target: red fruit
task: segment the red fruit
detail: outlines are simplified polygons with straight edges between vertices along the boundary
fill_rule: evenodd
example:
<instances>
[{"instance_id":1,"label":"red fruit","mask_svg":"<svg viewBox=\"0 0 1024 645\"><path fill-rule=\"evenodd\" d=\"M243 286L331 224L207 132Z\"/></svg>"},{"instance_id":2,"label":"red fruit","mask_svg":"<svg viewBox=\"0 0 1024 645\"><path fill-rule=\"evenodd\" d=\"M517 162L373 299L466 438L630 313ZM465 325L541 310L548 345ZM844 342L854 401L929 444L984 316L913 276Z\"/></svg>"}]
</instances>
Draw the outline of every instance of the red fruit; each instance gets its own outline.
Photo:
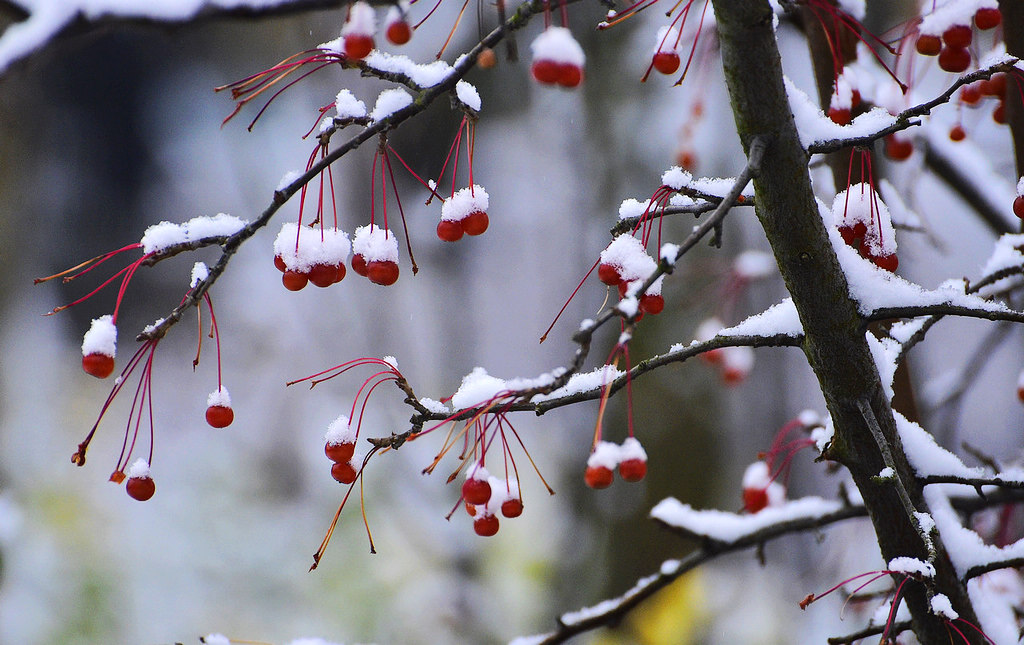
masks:
<instances>
[{"instance_id":1,"label":"red fruit","mask_svg":"<svg viewBox=\"0 0 1024 645\"><path fill-rule=\"evenodd\" d=\"M442 241L451 242L455 242L462 238L464 233L461 221L447 220L440 220L436 228L437 235Z\"/></svg>"},{"instance_id":2,"label":"red fruit","mask_svg":"<svg viewBox=\"0 0 1024 645\"><path fill-rule=\"evenodd\" d=\"M338 263L340 264L335 265L335 282L341 282L344 278L347 272L346 268L343 262Z\"/></svg>"},{"instance_id":3,"label":"red fruit","mask_svg":"<svg viewBox=\"0 0 1024 645\"><path fill-rule=\"evenodd\" d=\"M465 481L462 487L462 496L466 502L477 505L485 505L490 498L492 493L490 484L485 479L480 479L470 478Z\"/></svg>"},{"instance_id":4,"label":"red fruit","mask_svg":"<svg viewBox=\"0 0 1024 645\"><path fill-rule=\"evenodd\" d=\"M468 235L474 236L482 234L487 230L489 223L489 219L486 213L482 211L474 211L461 220L461 225L464 232Z\"/></svg>"},{"instance_id":5,"label":"red fruit","mask_svg":"<svg viewBox=\"0 0 1024 645\"><path fill-rule=\"evenodd\" d=\"M570 63L559 65L557 82L560 86L568 88L574 88L580 85L583 79L583 72L582 68Z\"/></svg>"},{"instance_id":6,"label":"red fruit","mask_svg":"<svg viewBox=\"0 0 1024 645\"><path fill-rule=\"evenodd\" d=\"M894 272L898 266L898 259L895 253L885 256L870 256L869 259L878 267L890 272Z\"/></svg>"},{"instance_id":7,"label":"red fruit","mask_svg":"<svg viewBox=\"0 0 1024 645\"><path fill-rule=\"evenodd\" d=\"M898 138L893 135L888 135L885 139L885 151L887 156L894 161L902 161L907 159L913 154L913 143L908 139Z\"/></svg>"},{"instance_id":8,"label":"red fruit","mask_svg":"<svg viewBox=\"0 0 1024 645\"><path fill-rule=\"evenodd\" d=\"M344 46L345 56L351 59L361 59L368 55L374 47L374 41L372 35L362 34L353 34L345 35Z\"/></svg>"},{"instance_id":9,"label":"red fruit","mask_svg":"<svg viewBox=\"0 0 1024 645\"><path fill-rule=\"evenodd\" d=\"M481 514L474 519L473 526L476 534L483 537L489 537L494 535L498 532L499 526L499 520L494 514Z\"/></svg>"},{"instance_id":10,"label":"red fruit","mask_svg":"<svg viewBox=\"0 0 1024 645\"><path fill-rule=\"evenodd\" d=\"M602 263L598 267L598 276L601 282L610 286L617 286L621 280L621 277L617 268L613 265Z\"/></svg>"},{"instance_id":11,"label":"red fruit","mask_svg":"<svg viewBox=\"0 0 1024 645\"><path fill-rule=\"evenodd\" d=\"M284 272L282 276L282 282L286 289L293 291L297 291L303 289L307 284L309 280L308 276L304 273L289 270Z\"/></svg>"},{"instance_id":12,"label":"red fruit","mask_svg":"<svg viewBox=\"0 0 1024 645\"><path fill-rule=\"evenodd\" d=\"M314 264L307 274L309 282L313 283L316 287L326 288L336 282L337 270L335 266L326 264Z\"/></svg>"},{"instance_id":13,"label":"red fruit","mask_svg":"<svg viewBox=\"0 0 1024 645\"><path fill-rule=\"evenodd\" d=\"M281 273L286 272L287 268L282 257L278 255L274 255L274 265Z\"/></svg>"},{"instance_id":14,"label":"red fruit","mask_svg":"<svg viewBox=\"0 0 1024 645\"><path fill-rule=\"evenodd\" d=\"M942 42L939 36L928 34L921 34L918 38L916 44L916 49L919 54L930 56L935 56L940 53L942 46Z\"/></svg>"},{"instance_id":15,"label":"red fruit","mask_svg":"<svg viewBox=\"0 0 1024 645\"><path fill-rule=\"evenodd\" d=\"M357 253L353 255L351 265L356 274L365 277L367 276L367 263L363 255Z\"/></svg>"},{"instance_id":16,"label":"red fruit","mask_svg":"<svg viewBox=\"0 0 1024 645\"><path fill-rule=\"evenodd\" d=\"M858 89L853 89L851 95L851 109L859 106L862 102L862 97Z\"/></svg>"},{"instance_id":17,"label":"red fruit","mask_svg":"<svg viewBox=\"0 0 1024 645\"><path fill-rule=\"evenodd\" d=\"M678 70L681 62L679 54L673 51L668 52L660 51L653 55L653 67L661 73L667 75L672 74Z\"/></svg>"},{"instance_id":18,"label":"red fruit","mask_svg":"<svg viewBox=\"0 0 1024 645\"><path fill-rule=\"evenodd\" d=\"M976 104L981 98L982 92L980 84L976 83L962 87L960 95L960 100L964 103L970 105Z\"/></svg>"},{"instance_id":19,"label":"red fruit","mask_svg":"<svg viewBox=\"0 0 1024 645\"><path fill-rule=\"evenodd\" d=\"M609 487L612 483L614 478L614 472L605 466L588 466L585 471L584 477L586 485L593 489L601 489Z\"/></svg>"},{"instance_id":20,"label":"red fruit","mask_svg":"<svg viewBox=\"0 0 1024 645\"><path fill-rule=\"evenodd\" d=\"M659 294L643 294L639 300L639 308L642 312L654 315L661 313L663 310L665 305L663 296Z\"/></svg>"},{"instance_id":21,"label":"red fruit","mask_svg":"<svg viewBox=\"0 0 1024 645\"><path fill-rule=\"evenodd\" d=\"M126 491L130 497L139 501L147 501L155 494L155 483L152 478L148 477L129 477L126 484Z\"/></svg>"},{"instance_id":22,"label":"red fruit","mask_svg":"<svg viewBox=\"0 0 1024 645\"><path fill-rule=\"evenodd\" d=\"M1004 97L1006 93L1006 76L1003 72L993 75L990 79L979 81L981 93L988 96L992 96L1000 98Z\"/></svg>"},{"instance_id":23,"label":"red fruit","mask_svg":"<svg viewBox=\"0 0 1024 645\"><path fill-rule=\"evenodd\" d=\"M993 110L992 117L995 122L999 124L1006 124L1007 122L1005 107L1005 101L1000 101L997 105L995 109Z\"/></svg>"},{"instance_id":24,"label":"red fruit","mask_svg":"<svg viewBox=\"0 0 1024 645\"><path fill-rule=\"evenodd\" d=\"M115 363L114 357L104 354L95 352L83 356L82 361L83 370L87 373L95 377L103 379L108 377L113 373Z\"/></svg>"},{"instance_id":25,"label":"red fruit","mask_svg":"<svg viewBox=\"0 0 1024 645\"><path fill-rule=\"evenodd\" d=\"M942 39L946 46L957 49L965 49L971 44L973 32L970 26L966 25L953 25L946 30L942 35Z\"/></svg>"},{"instance_id":26,"label":"red fruit","mask_svg":"<svg viewBox=\"0 0 1024 645\"><path fill-rule=\"evenodd\" d=\"M636 482L640 481L645 477L647 470L647 461L640 459L634 458L622 461L619 465L619 473L623 480L630 482Z\"/></svg>"},{"instance_id":27,"label":"red fruit","mask_svg":"<svg viewBox=\"0 0 1024 645\"><path fill-rule=\"evenodd\" d=\"M330 460L336 463L346 463L350 461L354 453L355 448L355 444L350 442L336 443L327 442L325 445L325 454Z\"/></svg>"},{"instance_id":28,"label":"red fruit","mask_svg":"<svg viewBox=\"0 0 1024 645\"><path fill-rule=\"evenodd\" d=\"M501 511L503 516L509 518L514 518L520 516L523 511L523 504L521 500L516 498L508 499L501 504Z\"/></svg>"},{"instance_id":29,"label":"red fruit","mask_svg":"<svg viewBox=\"0 0 1024 645\"><path fill-rule=\"evenodd\" d=\"M497 58L494 50L488 47L481 50L477 58L477 65L484 69L492 69L497 63Z\"/></svg>"},{"instance_id":30,"label":"red fruit","mask_svg":"<svg viewBox=\"0 0 1024 645\"><path fill-rule=\"evenodd\" d=\"M533 62L531 66L531 73L536 80L543 84L553 84L558 81L560 74L559 64L553 60L541 59Z\"/></svg>"},{"instance_id":31,"label":"red fruit","mask_svg":"<svg viewBox=\"0 0 1024 645\"><path fill-rule=\"evenodd\" d=\"M951 47L944 47L940 53L938 60L940 68L947 72L956 73L964 72L970 66L971 58L969 51L964 48Z\"/></svg>"},{"instance_id":32,"label":"red fruit","mask_svg":"<svg viewBox=\"0 0 1024 645\"><path fill-rule=\"evenodd\" d=\"M952 141L957 142L964 140L966 136L966 134L962 126L958 124L954 126L950 129L949 137Z\"/></svg>"},{"instance_id":33,"label":"red fruit","mask_svg":"<svg viewBox=\"0 0 1024 645\"><path fill-rule=\"evenodd\" d=\"M464 506L468 514L471 518L475 516L477 512L476 506L465 501Z\"/></svg>"},{"instance_id":34,"label":"red fruit","mask_svg":"<svg viewBox=\"0 0 1024 645\"><path fill-rule=\"evenodd\" d=\"M373 283L385 286L389 286L395 283L399 276L399 268L397 263L386 260L384 261L373 261L366 264L366 277Z\"/></svg>"},{"instance_id":35,"label":"red fruit","mask_svg":"<svg viewBox=\"0 0 1024 645\"><path fill-rule=\"evenodd\" d=\"M331 473L334 479L340 483L345 484L351 484L356 480L357 472L350 462L344 462L342 463L334 463L331 468Z\"/></svg>"},{"instance_id":36,"label":"red fruit","mask_svg":"<svg viewBox=\"0 0 1024 645\"><path fill-rule=\"evenodd\" d=\"M835 123L839 125L848 125L852 120L851 110L846 108L830 108L828 114L829 118Z\"/></svg>"},{"instance_id":37,"label":"red fruit","mask_svg":"<svg viewBox=\"0 0 1024 645\"><path fill-rule=\"evenodd\" d=\"M742 383L745 379L748 373L746 370L730 367L726 367L722 373L723 382L729 386L734 386Z\"/></svg>"},{"instance_id":38,"label":"red fruit","mask_svg":"<svg viewBox=\"0 0 1024 645\"><path fill-rule=\"evenodd\" d=\"M1024 196L1017 196L1014 200L1012 208L1015 215L1019 218L1024 219Z\"/></svg>"},{"instance_id":39,"label":"red fruit","mask_svg":"<svg viewBox=\"0 0 1024 645\"><path fill-rule=\"evenodd\" d=\"M212 405L207 408L205 415L206 421L211 427L218 428L223 428L228 426L232 423L234 416L232 408L227 406L219 405Z\"/></svg>"},{"instance_id":40,"label":"red fruit","mask_svg":"<svg viewBox=\"0 0 1024 645\"><path fill-rule=\"evenodd\" d=\"M753 488L744 488L742 495L744 508L747 512L753 514L762 510L768 506L768 498L767 489Z\"/></svg>"},{"instance_id":41,"label":"red fruit","mask_svg":"<svg viewBox=\"0 0 1024 645\"><path fill-rule=\"evenodd\" d=\"M403 20L398 20L388 25L386 29L386 38L392 43L396 45L402 45L407 43L411 39L412 31L410 25Z\"/></svg>"},{"instance_id":42,"label":"red fruit","mask_svg":"<svg viewBox=\"0 0 1024 645\"><path fill-rule=\"evenodd\" d=\"M997 8L979 8L975 14L974 19L975 24L979 29L986 30L997 27L1001 22L1001 11Z\"/></svg>"},{"instance_id":43,"label":"red fruit","mask_svg":"<svg viewBox=\"0 0 1024 645\"><path fill-rule=\"evenodd\" d=\"M690 171L694 170L697 161L695 153L691 150L687 149L688 150L683 150L678 153L676 159L677 164L684 169Z\"/></svg>"}]
</instances>

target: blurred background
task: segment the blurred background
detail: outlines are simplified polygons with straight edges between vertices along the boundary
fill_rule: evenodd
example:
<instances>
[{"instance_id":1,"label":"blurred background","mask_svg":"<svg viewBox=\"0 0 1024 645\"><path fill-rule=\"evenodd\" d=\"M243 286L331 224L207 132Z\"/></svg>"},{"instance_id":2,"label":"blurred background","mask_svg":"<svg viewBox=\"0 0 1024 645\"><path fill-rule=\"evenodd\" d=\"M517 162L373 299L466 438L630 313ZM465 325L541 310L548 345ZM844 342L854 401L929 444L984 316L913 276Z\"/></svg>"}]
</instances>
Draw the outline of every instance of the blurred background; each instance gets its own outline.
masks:
<instances>
[{"instance_id":1,"label":"blurred background","mask_svg":"<svg viewBox=\"0 0 1024 645\"><path fill-rule=\"evenodd\" d=\"M209 20L177 27L116 23L57 41L0 77L0 455L0 645L194 642L208 633L277 644L308 635L339 642L419 643L500 642L553 628L557 615L620 593L660 564L693 548L645 519L651 506L668 495L698 507L739 510L741 473L786 422L805 409L825 412L813 377L797 350L759 349L754 370L741 384L726 387L715 370L695 360L645 376L633 385L636 432L651 458L646 480L592 492L581 478L596 419L597 403L510 418L556 495L552 497L520 458L525 513L488 539L476 537L464 512L445 519L460 493L444 481L454 460L423 476L442 439L429 437L374 459L365 476L366 517L378 552L372 555L356 502L347 506L319 569L306 572L346 488L331 479L322 436L371 372L357 370L310 390L283 384L355 358L392 355L420 397L448 397L476 365L501 378L538 376L570 361L576 325L602 308L606 289L591 277L543 345L536 341L607 243L622 199L648 199L664 170L688 152L697 175L732 176L743 166L711 38L702 39L695 68L681 87L658 75L641 84L662 15L652 11L604 33L591 29L603 10L577 4L570 8L575 33L588 55L586 82L575 92L541 87L530 80L528 44L542 28L540 19L516 36L522 60L470 73L483 99L473 176L491 193L490 228L482 237L441 244L434 233L439 208L404 171L398 179L420 273L414 277L403 249L399 283L385 289L353 275L331 288L286 292L272 263L272 238L298 211L296 199L238 253L211 293L218 313L225 386L231 391L236 419L227 429L213 430L203 420L207 394L216 388L216 361L209 341L195 372L196 321L188 315L159 345L153 366L155 498L141 505L108 481L124 435L131 393L125 391L106 414L83 469L68 459L95 421L112 384L83 374L79 346L91 319L113 311L116 286L54 317L41 315L86 294L130 258L115 261L74 283L31 282L137 240L148 225L221 212L256 219L286 171L301 170L315 143L301 138L343 86L371 106L383 84L330 67L288 89L247 133L256 104L222 127L234 104L211 90L339 35L343 9L264 20ZM867 523L852 524L767 545L766 565L744 552L684 577L619 626L577 639L597 643L818 643L857 624L840 622L839 602L798 610L804 595L881 564ZM696 249L665 283L666 311L644 320L630 349L634 362L691 339L699 322L716 315L729 325L785 297L777 275L729 290L733 256L744 250L767 250L751 210L738 210L727 220L723 249ZM912 160L890 173L927 224L928 234L900 235L900 273L931 287L950 276L976 276L994 237ZM1021 362L1019 331L995 347L959 407L934 413L950 448L964 441L1005 460L1018 457L1022 416L1013 390ZM217 260L209 248L138 272L119 313L119 369L134 351L136 332L172 309L186 291L192 262ZM946 321L911 358L926 410L953 383L991 325ZM419 173L436 177L462 117L442 100L394 134L390 142ZM371 145L334 164L336 200L346 231L369 221ZM445 3L404 48L383 47L422 62L433 59L456 19L458 4ZM404 431L411 412L396 389L376 389L363 426L372 436ZM834 496L840 480L802 453L794 462L790 494ZM1005 132L976 114L972 135L1012 190L1013 174ZM483 2L468 13L443 58L450 62L497 22L492 6ZM811 93L806 47L792 26L780 29L787 72ZM619 442L626 436L625 396L610 404L605 438ZM688 217L665 222L665 241L683 239L692 224ZM616 338L612 329L593 348L589 368L599 366ZM827 203L835 190L821 168L814 176ZM894 15L872 17L888 27Z\"/></svg>"}]
</instances>

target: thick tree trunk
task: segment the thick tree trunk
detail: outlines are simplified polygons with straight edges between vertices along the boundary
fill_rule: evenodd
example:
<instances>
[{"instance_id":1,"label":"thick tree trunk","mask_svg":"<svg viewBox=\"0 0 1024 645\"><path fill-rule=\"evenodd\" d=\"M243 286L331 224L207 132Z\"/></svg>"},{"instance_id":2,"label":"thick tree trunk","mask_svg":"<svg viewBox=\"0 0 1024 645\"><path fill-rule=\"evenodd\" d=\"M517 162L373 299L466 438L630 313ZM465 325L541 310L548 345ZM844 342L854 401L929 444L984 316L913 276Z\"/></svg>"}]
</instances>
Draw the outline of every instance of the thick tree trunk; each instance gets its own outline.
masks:
<instances>
[{"instance_id":1,"label":"thick tree trunk","mask_svg":"<svg viewBox=\"0 0 1024 645\"><path fill-rule=\"evenodd\" d=\"M738 132L746 152L754 138L765 138L768 143L759 175L754 179L758 215L805 330L805 355L817 377L836 430L827 457L843 464L851 473L865 501L885 561L901 555L932 562L938 573L928 586L913 581L904 586L904 594L913 619L913 628L922 644L948 643L949 633L942 619L929 611L929 593L945 593L962 619L977 625L977 618L938 535L932 532L933 553L929 549L914 513L928 513L920 485L909 466L896 430L894 418L866 341L864 323L849 295L848 286L817 209L808 174L808 157L799 140L783 84L781 63L772 26L773 16L767 0L712 0L717 17L724 68ZM897 479L880 483L873 478L890 463L897 473ZM971 642L984 642L978 634L964 632Z\"/></svg>"}]
</instances>

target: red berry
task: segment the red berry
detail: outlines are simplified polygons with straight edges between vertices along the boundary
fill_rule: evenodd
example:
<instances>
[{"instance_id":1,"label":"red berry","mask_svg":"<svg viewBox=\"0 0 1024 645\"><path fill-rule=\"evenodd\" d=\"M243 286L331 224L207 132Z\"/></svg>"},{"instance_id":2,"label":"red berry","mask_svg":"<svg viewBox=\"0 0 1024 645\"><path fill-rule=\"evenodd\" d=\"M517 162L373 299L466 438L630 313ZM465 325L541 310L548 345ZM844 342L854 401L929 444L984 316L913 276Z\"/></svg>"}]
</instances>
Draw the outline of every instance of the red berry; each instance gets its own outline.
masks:
<instances>
[{"instance_id":1,"label":"red berry","mask_svg":"<svg viewBox=\"0 0 1024 645\"><path fill-rule=\"evenodd\" d=\"M480 479L470 478L465 481L462 487L462 496L466 502L477 505L483 505L487 503L490 498L492 493L490 484L485 479Z\"/></svg>"},{"instance_id":2,"label":"red berry","mask_svg":"<svg viewBox=\"0 0 1024 645\"><path fill-rule=\"evenodd\" d=\"M990 79L980 81L979 84L981 93L987 96L991 96L1001 98L1005 96L1006 90L1006 76L1003 72L993 75Z\"/></svg>"},{"instance_id":3,"label":"red berry","mask_svg":"<svg viewBox=\"0 0 1024 645\"><path fill-rule=\"evenodd\" d=\"M98 378L107 378L113 373L115 361L114 357L104 354L95 352L83 356L82 361L83 370L87 373Z\"/></svg>"},{"instance_id":4,"label":"red berry","mask_svg":"<svg viewBox=\"0 0 1024 645\"><path fill-rule=\"evenodd\" d=\"M745 488L743 491L743 501L744 509L749 513L753 514L762 510L768 506L768 498L767 489L757 488Z\"/></svg>"},{"instance_id":5,"label":"red berry","mask_svg":"<svg viewBox=\"0 0 1024 645\"><path fill-rule=\"evenodd\" d=\"M462 238L464 233L462 222L453 220L440 220L436 230L438 238L447 242L455 242Z\"/></svg>"},{"instance_id":6,"label":"red berry","mask_svg":"<svg viewBox=\"0 0 1024 645\"><path fill-rule=\"evenodd\" d=\"M995 122L999 124L1006 124L1007 120L1004 101L1000 101L997 105L995 109L993 110L992 117Z\"/></svg>"},{"instance_id":7,"label":"red berry","mask_svg":"<svg viewBox=\"0 0 1024 645\"><path fill-rule=\"evenodd\" d=\"M351 484L356 480L357 472L350 462L344 462L342 463L334 463L331 468L331 473L334 479L340 483L345 484Z\"/></svg>"},{"instance_id":8,"label":"red berry","mask_svg":"<svg viewBox=\"0 0 1024 645\"><path fill-rule=\"evenodd\" d=\"M307 284L309 280L308 276L304 273L290 270L283 273L282 278L282 282L286 289L293 291L297 291L303 289Z\"/></svg>"},{"instance_id":9,"label":"red berry","mask_svg":"<svg viewBox=\"0 0 1024 645\"><path fill-rule=\"evenodd\" d=\"M372 35L352 33L345 36L344 43L345 56L352 59L361 59L370 53L374 46L374 41Z\"/></svg>"},{"instance_id":10,"label":"red berry","mask_svg":"<svg viewBox=\"0 0 1024 645\"><path fill-rule=\"evenodd\" d=\"M612 287L618 285L621 280L621 277L618 270L614 265L602 263L598 266L598 276L601 282Z\"/></svg>"},{"instance_id":11,"label":"red berry","mask_svg":"<svg viewBox=\"0 0 1024 645\"><path fill-rule=\"evenodd\" d=\"M975 14L974 19L975 24L979 29L986 30L997 27L1001 22L1001 11L997 8L979 8Z\"/></svg>"},{"instance_id":12,"label":"red berry","mask_svg":"<svg viewBox=\"0 0 1024 645\"><path fill-rule=\"evenodd\" d=\"M894 272L898 267L898 259L895 253L884 256L870 256L869 259L878 267L890 272Z\"/></svg>"},{"instance_id":13,"label":"red berry","mask_svg":"<svg viewBox=\"0 0 1024 645\"><path fill-rule=\"evenodd\" d=\"M639 308L642 312L654 315L661 313L663 310L665 305L663 296L659 294L643 294L639 300Z\"/></svg>"},{"instance_id":14,"label":"red berry","mask_svg":"<svg viewBox=\"0 0 1024 645\"><path fill-rule=\"evenodd\" d=\"M1015 215L1019 218L1024 219L1024 196L1017 196L1014 200L1012 208Z\"/></svg>"},{"instance_id":15,"label":"red berry","mask_svg":"<svg viewBox=\"0 0 1024 645\"><path fill-rule=\"evenodd\" d=\"M975 83L962 87L960 94L960 100L964 103L970 105L976 104L981 98L982 94L980 83Z\"/></svg>"},{"instance_id":16,"label":"red berry","mask_svg":"<svg viewBox=\"0 0 1024 645\"><path fill-rule=\"evenodd\" d=\"M902 161L907 159L913 154L913 143L908 139L898 138L892 134L885 137L885 151L887 156L894 161Z\"/></svg>"},{"instance_id":17,"label":"red berry","mask_svg":"<svg viewBox=\"0 0 1024 645\"><path fill-rule=\"evenodd\" d=\"M707 364L712 365L717 365L722 363L723 359L723 351L719 347L702 353L698 355L700 359Z\"/></svg>"},{"instance_id":18,"label":"red berry","mask_svg":"<svg viewBox=\"0 0 1024 645\"><path fill-rule=\"evenodd\" d=\"M970 26L966 25L953 25L946 30L942 35L942 39L946 46L957 49L965 49L971 44L973 32Z\"/></svg>"},{"instance_id":19,"label":"red berry","mask_svg":"<svg viewBox=\"0 0 1024 645\"><path fill-rule=\"evenodd\" d=\"M467 512L470 517L474 517L477 513L477 509L475 505L469 503L465 501L464 506Z\"/></svg>"},{"instance_id":20,"label":"red berry","mask_svg":"<svg viewBox=\"0 0 1024 645\"><path fill-rule=\"evenodd\" d=\"M951 128L949 133L949 137L952 141L957 142L964 140L966 136L966 133L961 125L957 124Z\"/></svg>"},{"instance_id":21,"label":"red berry","mask_svg":"<svg viewBox=\"0 0 1024 645\"><path fill-rule=\"evenodd\" d=\"M541 59L533 62L531 66L531 73L536 80L543 84L553 84L557 82L560 75L559 64L553 60Z\"/></svg>"},{"instance_id":22,"label":"red berry","mask_svg":"<svg viewBox=\"0 0 1024 645\"><path fill-rule=\"evenodd\" d=\"M568 88L574 88L580 85L583 79L583 71L581 67L570 63L560 64L558 71L558 75L557 82L560 86Z\"/></svg>"},{"instance_id":23,"label":"red berry","mask_svg":"<svg viewBox=\"0 0 1024 645\"><path fill-rule=\"evenodd\" d=\"M386 27L386 36L389 41L396 45L402 45L407 43L411 39L412 31L410 25L403 20L397 20Z\"/></svg>"},{"instance_id":24,"label":"red berry","mask_svg":"<svg viewBox=\"0 0 1024 645\"><path fill-rule=\"evenodd\" d=\"M851 114L851 110L846 108L830 108L828 114L830 120L839 125L848 125L851 121L852 116Z\"/></svg>"},{"instance_id":25,"label":"red berry","mask_svg":"<svg viewBox=\"0 0 1024 645\"><path fill-rule=\"evenodd\" d=\"M286 272L287 268L282 257L278 255L274 255L274 265L281 273Z\"/></svg>"},{"instance_id":26,"label":"red berry","mask_svg":"<svg viewBox=\"0 0 1024 645\"><path fill-rule=\"evenodd\" d=\"M846 224L842 224L838 229L844 241L847 245L854 246L856 238L855 235L855 227Z\"/></svg>"},{"instance_id":27,"label":"red berry","mask_svg":"<svg viewBox=\"0 0 1024 645\"><path fill-rule=\"evenodd\" d=\"M392 261L385 260L383 261L373 261L366 264L366 277L372 282L379 285L388 286L394 284L397 280L399 276L399 269L398 264Z\"/></svg>"},{"instance_id":28,"label":"red berry","mask_svg":"<svg viewBox=\"0 0 1024 645\"><path fill-rule=\"evenodd\" d=\"M232 408L224 405L212 405L207 408L205 415L206 420L209 425L215 428L223 428L228 426L232 423L234 416Z\"/></svg>"},{"instance_id":29,"label":"red berry","mask_svg":"<svg viewBox=\"0 0 1024 645\"><path fill-rule=\"evenodd\" d=\"M494 514L481 514L474 519L473 526L476 534L483 537L489 537L494 535L498 532L499 526L499 520Z\"/></svg>"},{"instance_id":30,"label":"red berry","mask_svg":"<svg viewBox=\"0 0 1024 645\"><path fill-rule=\"evenodd\" d=\"M964 72L969 67L971 59L968 49L949 46L943 48L939 55L938 61L940 68L947 72L956 73Z\"/></svg>"},{"instance_id":31,"label":"red berry","mask_svg":"<svg viewBox=\"0 0 1024 645\"><path fill-rule=\"evenodd\" d=\"M919 54L930 56L935 56L940 53L942 46L942 42L939 36L928 34L921 34L918 38L916 44L916 49Z\"/></svg>"},{"instance_id":32,"label":"red berry","mask_svg":"<svg viewBox=\"0 0 1024 645\"><path fill-rule=\"evenodd\" d=\"M653 55L653 67L661 73L667 75L672 74L678 70L681 62L680 57L675 51L659 51Z\"/></svg>"},{"instance_id":33,"label":"red berry","mask_svg":"<svg viewBox=\"0 0 1024 645\"><path fill-rule=\"evenodd\" d=\"M488 47L481 50L477 58L477 65L484 69L492 69L497 63L497 58L494 50Z\"/></svg>"},{"instance_id":34,"label":"red berry","mask_svg":"<svg viewBox=\"0 0 1024 645\"><path fill-rule=\"evenodd\" d=\"M676 161L679 166L686 170L691 171L695 168L697 161L695 153L691 150L687 149L686 150L682 150L677 154Z\"/></svg>"},{"instance_id":35,"label":"red berry","mask_svg":"<svg viewBox=\"0 0 1024 645\"><path fill-rule=\"evenodd\" d=\"M523 504L521 500L516 498L511 498L503 502L501 506L501 511L503 516L509 518L514 518L520 516L523 511Z\"/></svg>"},{"instance_id":36,"label":"red berry","mask_svg":"<svg viewBox=\"0 0 1024 645\"><path fill-rule=\"evenodd\" d=\"M609 487L612 483L614 478L614 472L605 466L588 466L585 471L584 477L586 485L593 489L601 489Z\"/></svg>"},{"instance_id":37,"label":"red berry","mask_svg":"<svg viewBox=\"0 0 1024 645\"><path fill-rule=\"evenodd\" d=\"M139 501L147 501L155 494L155 483L152 478L148 477L129 477L126 484L126 491L130 497Z\"/></svg>"},{"instance_id":38,"label":"red berry","mask_svg":"<svg viewBox=\"0 0 1024 645\"><path fill-rule=\"evenodd\" d=\"M307 275L309 281L318 287L325 288L333 284L336 280L337 271L334 266L326 264L315 264L310 269Z\"/></svg>"},{"instance_id":39,"label":"red berry","mask_svg":"<svg viewBox=\"0 0 1024 645\"><path fill-rule=\"evenodd\" d=\"M482 234L487 230L489 223L488 215L482 211L474 211L461 220L461 225L463 230L467 235L474 236Z\"/></svg>"},{"instance_id":40,"label":"red berry","mask_svg":"<svg viewBox=\"0 0 1024 645\"><path fill-rule=\"evenodd\" d=\"M636 482L640 481L645 477L647 470L647 461L640 459L634 458L622 461L619 465L619 473L623 480L630 482Z\"/></svg>"},{"instance_id":41,"label":"red berry","mask_svg":"<svg viewBox=\"0 0 1024 645\"><path fill-rule=\"evenodd\" d=\"M367 277L367 263L363 255L357 253L353 255L351 262L352 269L357 274L364 277Z\"/></svg>"},{"instance_id":42,"label":"red berry","mask_svg":"<svg viewBox=\"0 0 1024 645\"><path fill-rule=\"evenodd\" d=\"M746 370L740 369L733 367L727 367L723 369L722 378L725 385L732 386L738 385L744 381L748 373Z\"/></svg>"},{"instance_id":43,"label":"red berry","mask_svg":"<svg viewBox=\"0 0 1024 645\"><path fill-rule=\"evenodd\" d=\"M355 444L351 442L333 443L327 442L325 445L325 454L330 460L336 463L346 463L350 461L354 453L355 448Z\"/></svg>"}]
</instances>

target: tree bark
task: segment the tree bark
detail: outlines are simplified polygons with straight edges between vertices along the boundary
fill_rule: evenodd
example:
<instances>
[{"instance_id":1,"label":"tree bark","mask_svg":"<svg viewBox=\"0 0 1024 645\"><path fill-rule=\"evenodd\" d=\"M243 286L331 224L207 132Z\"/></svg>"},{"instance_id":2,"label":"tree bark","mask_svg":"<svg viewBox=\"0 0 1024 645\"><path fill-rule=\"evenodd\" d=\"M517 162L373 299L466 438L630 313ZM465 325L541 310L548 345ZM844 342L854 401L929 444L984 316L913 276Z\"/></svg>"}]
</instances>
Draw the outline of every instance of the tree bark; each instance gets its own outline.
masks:
<instances>
[{"instance_id":1,"label":"tree bark","mask_svg":"<svg viewBox=\"0 0 1024 645\"><path fill-rule=\"evenodd\" d=\"M849 294L847 282L817 209L808 174L808 154L801 145L785 92L780 58L773 29L773 14L767 0L714 0L725 75L740 140L746 152L754 138L765 138L768 143L759 175L755 177L756 211L805 330L804 352L817 377L836 431L825 457L842 463L850 472L863 497L885 561L902 555L933 563L937 575L926 585L911 581L903 589L918 640L926 645L949 641L949 633L943 619L928 610L931 593L945 593L962 619L975 625L979 624L964 586L959 579L937 533L931 532L931 552L914 513L928 513L920 484L907 461L896 428L894 417L865 337L865 324ZM886 465L894 468L897 478L880 483L875 477ZM984 642L977 633L964 633L972 643Z\"/></svg>"}]
</instances>

